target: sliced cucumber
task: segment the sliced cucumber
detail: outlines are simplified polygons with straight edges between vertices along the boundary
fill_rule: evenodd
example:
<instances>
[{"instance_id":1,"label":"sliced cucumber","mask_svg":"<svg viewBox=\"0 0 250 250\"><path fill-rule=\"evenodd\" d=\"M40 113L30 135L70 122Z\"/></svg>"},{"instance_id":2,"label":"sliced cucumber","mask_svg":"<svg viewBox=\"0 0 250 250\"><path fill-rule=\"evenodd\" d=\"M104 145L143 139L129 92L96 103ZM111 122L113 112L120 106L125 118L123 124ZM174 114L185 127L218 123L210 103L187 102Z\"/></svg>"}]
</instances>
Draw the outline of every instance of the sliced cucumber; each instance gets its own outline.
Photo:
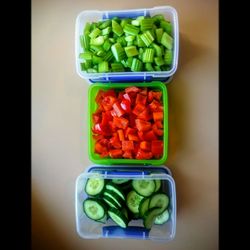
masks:
<instances>
[{"instance_id":1,"label":"sliced cucumber","mask_svg":"<svg viewBox=\"0 0 250 250\"><path fill-rule=\"evenodd\" d=\"M100 194L104 189L105 185L105 180L102 178L89 178L87 181L86 185L85 186L85 191L88 195L92 196L96 196Z\"/></svg>"},{"instance_id":2,"label":"sliced cucumber","mask_svg":"<svg viewBox=\"0 0 250 250\"><path fill-rule=\"evenodd\" d=\"M105 215L102 219L98 220L95 221L105 224L107 220L108 217L106 213Z\"/></svg>"},{"instance_id":3,"label":"sliced cucumber","mask_svg":"<svg viewBox=\"0 0 250 250\"><path fill-rule=\"evenodd\" d=\"M143 224L145 228L150 229L151 229L155 221L156 217L162 213L162 209L160 208L152 208L148 210L144 215L143 220Z\"/></svg>"},{"instance_id":4,"label":"sliced cucumber","mask_svg":"<svg viewBox=\"0 0 250 250\"><path fill-rule=\"evenodd\" d=\"M125 183L129 181L129 179L126 179L122 178L120 179L112 179L112 182L116 184L121 184Z\"/></svg>"},{"instance_id":5,"label":"sliced cucumber","mask_svg":"<svg viewBox=\"0 0 250 250\"><path fill-rule=\"evenodd\" d=\"M167 208L164 212L157 216L154 223L159 225L163 224L168 221L169 217L169 212Z\"/></svg>"},{"instance_id":6,"label":"sliced cucumber","mask_svg":"<svg viewBox=\"0 0 250 250\"><path fill-rule=\"evenodd\" d=\"M158 179L153 181L155 181L155 191L154 192L160 191L159 190L161 186L161 180Z\"/></svg>"},{"instance_id":7,"label":"sliced cucumber","mask_svg":"<svg viewBox=\"0 0 250 250\"><path fill-rule=\"evenodd\" d=\"M106 189L103 194L105 196L103 197L108 197L114 201L118 206L118 207L122 207L122 203L123 203L122 199L114 192Z\"/></svg>"},{"instance_id":8,"label":"sliced cucumber","mask_svg":"<svg viewBox=\"0 0 250 250\"><path fill-rule=\"evenodd\" d=\"M155 184L154 180L133 180L132 183L132 185L135 191L139 194L145 197L149 197L153 192L154 194L155 188Z\"/></svg>"},{"instance_id":9,"label":"sliced cucumber","mask_svg":"<svg viewBox=\"0 0 250 250\"><path fill-rule=\"evenodd\" d=\"M139 205L141 201L144 197L140 195L133 190L128 193L126 202L127 206L132 213L135 214L139 214Z\"/></svg>"},{"instance_id":10,"label":"sliced cucumber","mask_svg":"<svg viewBox=\"0 0 250 250\"><path fill-rule=\"evenodd\" d=\"M106 185L106 189L114 192L119 196L125 201L125 196L121 188L113 183L111 182Z\"/></svg>"},{"instance_id":11,"label":"sliced cucumber","mask_svg":"<svg viewBox=\"0 0 250 250\"><path fill-rule=\"evenodd\" d=\"M139 214L142 218L143 216L148 209L150 200L149 196L147 199L146 197L140 202L139 209Z\"/></svg>"},{"instance_id":12,"label":"sliced cucumber","mask_svg":"<svg viewBox=\"0 0 250 250\"><path fill-rule=\"evenodd\" d=\"M156 208L160 208L162 209L161 213L162 212L167 208L169 203L169 199L167 195L164 193L157 193L159 194L154 194L151 198L149 204L149 209Z\"/></svg>"},{"instance_id":13,"label":"sliced cucumber","mask_svg":"<svg viewBox=\"0 0 250 250\"><path fill-rule=\"evenodd\" d=\"M92 198L87 198L83 203L83 210L87 216L88 217L93 220L97 220L96 221L101 219L105 216L106 212L106 208L104 204L99 200Z\"/></svg>"},{"instance_id":14,"label":"sliced cucumber","mask_svg":"<svg viewBox=\"0 0 250 250\"><path fill-rule=\"evenodd\" d=\"M112 220L121 227L124 228L126 228L128 224L128 220L126 216L121 212L117 209L113 208L109 208L108 211L108 213Z\"/></svg>"},{"instance_id":15,"label":"sliced cucumber","mask_svg":"<svg viewBox=\"0 0 250 250\"><path fill-rule=\"evenodd\" d=\"M115 201L111 198L107 196L104 196L103 199L109 206L115 208L119 209L120 208Z\"/></svg>"}]
</instances>

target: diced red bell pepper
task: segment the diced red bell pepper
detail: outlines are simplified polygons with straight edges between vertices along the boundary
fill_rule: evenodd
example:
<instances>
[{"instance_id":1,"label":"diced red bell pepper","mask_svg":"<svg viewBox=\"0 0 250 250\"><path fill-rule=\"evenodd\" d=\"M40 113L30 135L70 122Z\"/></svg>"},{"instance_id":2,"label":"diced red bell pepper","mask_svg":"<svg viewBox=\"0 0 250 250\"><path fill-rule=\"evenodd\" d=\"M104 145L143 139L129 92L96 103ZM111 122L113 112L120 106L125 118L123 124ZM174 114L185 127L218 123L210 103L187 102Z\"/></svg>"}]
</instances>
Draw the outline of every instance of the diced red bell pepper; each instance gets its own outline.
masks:
<instances>
[{"instance_id":1,"label":"diced red bell pepper","mask_svg":"<svg viewBox=\"0 0 250 250\"><path fill-rule=\"evenodd\" d=\"M139 147L137 154L136 155L136 159L151 159L153 156L152 152L148 152L144 151L140 148Z\"/></svg>"},{"instance_id":2,"label":"diced red bell pepper","mask_svg":"<svg viewBox=\"0 0 250 250\"><path fill-rule=\"evenodd\" d=\"M103 129L100 123L96 123L93 127L92 129L93 133L103 135Z\"/></svg>"},{"instance_id":3,"label":"diced red bell pepper","mask_svg":"<svg viewBox=\"0 0 250 250\"><path fill-rule=\"evenodd\" d=\"M159 101L160 101L162 96L162 92L149 91L148 94L148 101L150 102L154 101L152 100L155 99Z\"/></svg>"},{"instance_id":4,"label":"diced red bell pepper","mask_svg":"<svg viewBox=\"0 0 250 250\"><path fill-rule=\"evenodd\" d=\"M144 108L145 110L145 105L141 104L142 103L137 103L134 108L132 112L134 114L138 116L142 111L143 113Z\"/></svg>"},{"instance_id":5,"label":"diced red bell pepper","mask_svg":"<svg viewBox=\"0 0 250 250\"><path fill-rule=\"evenodd\" d=\"M135 121L135 120L137 117L135 114L131 113L130 112L129 119L129 123L131 127L135 127L136 126Z\"/></svg>"},{"instance_id":6,"label":"diced red bell pepper","mask_svg":"<svg viewBox=\"0 0 250 250\"><path fill-rule=\"evenodd\" d=\"M128 128L125 130L125 138L128 138L128 134L135 134L136 133L136 129L130 127L126 127Z\"/></svg>"},{"instance_id":7,"label":"diced red bell pepper","mask_svg":"<svg viewBox=\"0 0 250 250\"><path fill-rule=\"evenodd\" d=\"M145 151L150 151L151 150L151 146L150 142L146 141L141 141L140 144L140 148Z\"/></svg>"},{"instance_id":8,"label":"diced red bell pepper","mask_svg":"<svg viewBox=\"0 0 250 250\"><path fill-rule=\"evenodd\" d=\"M121 158L123 154L123 151L120 149L114 149L109 151L109 156L112 158Z\"/></svg>"},{"instance_id":9,"label":"diced red bell pepper","mask_svg":"<svg viewBox=\"0 0 250 250\"><path fill-rule=\"evenodd\" d=\"M138 136L134 134L128 134L128 139L131 141L140 141Z\"/></svg>"},{"instance_id":10,"label":"diced red bell pepper","mask_svg":"<svg viewBox=\"0 0 250 250\"><path fill-rule=\"evenodd\" d=\"M140 140L143 141L144 141L144 135L143 131L138 131L138 133L137 133Z\"/></svg>"},{"instance_id":11,"label":"diced red bell pepper","mask_svg":"<svg viewBox=\"0 0 250 250\"><path fill-rule=\"evenodd\" d=\"M126 129L128 126L129 122L126 118L120 117L113 117L113 122L114 126L118 127L116 128Z\"/></svg>"},{"instance_id":12,"label":"diced red bell pepper","mask_svg":"<svg viewBox=\"0 0 250 250\"><path fill-rule=\"evenodd\" d=\"M102 106L103 107L105 111L111 110L114 103L115 103L116 99L115 97L111 96L106 96L106 98L105 96L101 102Z\"/></svg>"},{"instance_id":13,"label":"diced red bell pepper","mask_svg":"<svg viewBox=\"0 0 250 250\"><path fill-rule=\"evenodd\" d=\"M144 134L144 140L146 141L150 141L157 140L157 137L153 131L154 130L151 130L147 132Z\"/></svg>"},{"instance_id":14,"label":"diced red bell pepper","mask_svg":"<svg viewBox=\"0 0 250 250\"><path fill-rule=\"evenodd\" d=\"M103 90L99 90L95 98L95 102L98 104L100 104L103 98L104 91Z\"/></svg>"},{"instance_id":15,"label":"diced red bell pepper","mask_svg":"<svg viewBox=\"0 0 250 250\"><path fill-rule=\"evenodd\" d=\"M163 119L163 112L161 111L159 112L153 112L153 117L154 121L160 120L161 122Z\"/></svg>"},{"instance_id":16,"label":"diced red bell pepper","mask_svg":"<svg viewBox=\"0 0 250 250\"><path fill-rule=\"evenodd\" d=\"M131 103L131 100L129 94L125 93L124 95L123 93L123 98L127 100Z\"/></svg>"},{"instance_id":17,"label":"diced red bell pepper","mask_svg":"<svg viewBox=\"0 0 250 250\"><path fill-rule=\"evenodd\" d=\"M110 138L109 142L112 147L118 149L119 149L123 146L122 145L120 141L117 133L114 133L112 138Z\"/></svg>"},{"instance_id":18,"label":"diced red bell pepper","mask_svg":"<svg viewBox=\"0 0 250 250\"><path fill-rule=\"evenodd\" d=\"M139 103L145 106L147 101L147 96L140 94L142 93L137 93L135 104L138 104Z\"/></svg>"},{"instance_id":19,"label":"diced red bell pepper","mask_svg":"<svg viewBox=\"0 0 250 250\"><path fill-rule=\"evenodd\" d=\"M163 129L158 128L156 124L153 124L152 127L153 132L157 135L160 136L164 135L163 134Z\"/></svg>"},{"instance_id":20,"label":"diced red bell pepper","mask_svg":"<svg viewBox=\"0 0 250 250\"><path fill-rule=\"evenodd\" d=\"M150 110L148 109L150 108L146 108L136 117L143 120L148 121L152 119L152 114Z\"/></svg>"},{"instance_id":21,"label":"diced red bell pepper","mask_svg":"<svg viewBox=\"0 0 250 250\"><path fill-rule=\"evenodd\" d=\"M101 115L99 114L94 113L92 116L93 121L94 123L98 123L101 122Z\"/></svg>"},{"instance_id":22,"label":"diced red bell pepper","mask_svg":"<svg viewBox=\"0 0 250 250\"><path fill-rule=\"evenodd\" d=\"M118 93L118 98L117 99L121 102L123 100L123 96L125 93L126 92L122 91Z\"/></svg>"},{"instance_id":23,"label":"diced red bell pepper","mask_svg":"<svg viewBox=\"0 0 250 250\"><path fill-rule=\"evenodd\" d=\"M131 102L130 101L126 99L122 99L121 103L120 104L121 108L127 113L130 113L131 111Z\"/></svg>"},{"instance_id":24,"label":"diced red bell pepper","mask_svg":"<svg viewBox=\"0 0 250 250\"><path fill-rule=\"evenodd\" d=\"M136 157L136 155L138 151L140 148L140 143L135 141L134 142L134 147L133 154L135 159Z\"/></svg>"},{"instance_id":25,"label":"diced red bell pepper","mask_svg":"<svg viewBox=\"0 0 250 250\"><path fill-rule=\"evenodd\" d=\"M106 147L102 145L100 144L102 143L96 142L95 145L95 152L99 154L106 153L104 152L108 152L107 147Z\"/></svg>"},{"instance_id":26,"label":"diced red bell pepper","mask_svg":"<svg viewBox=\"0 0 250 250\"><path fill-rule=\"evenodd\" d=\"M118 129L120 130L117 130L118 136L120 141L124 141L125 140L124 135L124 133L122 129Z\"/></svg>"},{"instance_id":27,"label":"diced red bell pepper","mask_svg":"<svg viewBox=\"0 0 250 250\"><path fill-rule=\"evenodd\" d=\"M104 136L99 134L95 135L95 134L92 136L94 140L98 141L99 140L104 139Z\"/></svg>"},{"instance_id":28,"label":"diced red bell pepper","mask_svg":"<svg viewBox=\"0 0 250 250\"><path fill-rule=\"evenodd\" d=\"M164 111L164 109L162 105L159 105L157 111Z\"/></svg>"},{"instance_id":29,"label":"diced red bell pepper","mask_svg":"<svg viewBox=\"0 0 250 250\"><path fill-rule=\"evenodd\" d=\"M117 115L114 109L113 108L110 112L113 117L116 116L117 116Z\"/></svg>"},{"instance_id":30,"label":"diced red bell pepper","mask_svg":"<svg viewBox=\"0 0 250 250\"><path fill-rule=\"evenodd\" d=\"M135 121L136 127L139 131L148 131L151 127L151 123L140 119L136 119Z\"/></svg>"},{"instance_id":31,"label":"diced red bell pepper","mask_svg":"<svg viewBox=\"0 0 250 250\"><path fill-rule=\"evenodd\" d=\"M162 121L159 120L155 122L156 126L159 128L163 128L163 126Z\"/></svg>"},{"instance_id":32,"label":"diced red bell pepper","mask_svg":"<svg viewBox=\"0 0 250 250\"><path fill-rule=\"evenodd\" d=\"M147 95L148 90L147 87L143 88L142 87L142 91L141 89L140 94L148 96Z\"/></svg>"},{"instance_id":33,"label":"diced red bell pepper","mask_svg":"<svg viewBox=\"0 0 250 250\"><path fill-rule=\"evenodd\" d=\"M132 159L133 158L132 153L130 150L126 150L128 151L124 151L123 157L128 159Z\"/></svg>"},{"instance_id":34,"label":"diced red bell pepper","mask_svg":"<svg viewBox=\"0 0 250 250\"><path fill-rule=\"evenodd\" d=\"M113 108L116 113L118 117L121 117L124 113L125 115L125 113L120 104L118 103L120 102L116 102L113 104Z\"/></svg>"},{"instance_id":35,"label":"diced red bell pepper","mask_svg":"<svg viewBox=\"0 0 250 250\"><path fill-rule=\"evenodd\" d=\"M150 108L152 112L157 111L159 106L161 106L160 102L159 102L155 100L154 100L149 104L149 108Z\"/></svg>"},{"instance_id":36,"label":"diced red bell pepper","mask_svg":"<svg viewBox=\"0 0 250 250\"><path fill-rule=\"evenodd\" d=\"M113 118L110 111L105 111L107 112L103 112L102 115L102 119L101 124L105 126L106 124L107 126L110 120L111 122Z\"/></svg>"},{"instance_id":37,"label":"diced red bell pepper","mask_svg":"<svg viewBox=\"0 0 250 250\"><path fill-rule=\"evenodd\" d=\"M134 86L130 87L129 87L125 89L126 94L127 93L134 92L136 93L140 91L140 89Z\"/></svg>"},{"instance_id":38,"label":"diced red bell pepper","mask_svg":"<svg viewBox=\"0 0 250 250\"><path fill-rule=\"evenodd\" d=\"M103 97L111 96L116 98L116 94L114 90L115 89L110 89L107 91L103 92Z\"/></svg>"},{"instance_id":39,"label":"diced red bell pepper","mask_svg":"<svg viewBox=\"0 0 250 250\"><path fill-rule=\"evenodd\" d=\"M130 150L134 150L134 142L130 140L128 141L124 141L126 140L122 141L122 150L125 151Z\"/></svg>"},{"instance_id":40,"label":"diced red bell pepper","mask_svg":"<svg viewBox=\"0 0 250 250\"><path fill-rule=\"evenodd\" d=\"M101 159L102 158L105 158L109 156L109 152L107 151L103 152L100 154Z\"/></svg>"},{"instance_id":41,"label":"diced red bell pepper","mask_svg":"<svg viewBox=\"0 0 250 250\"><path fill-rule=\"evenodd\" d=\"M157 158L160 158L163 154L163 141L161 140L155 140L151 142L151 151L153 155Z\"/></svg>"}]
</instances>

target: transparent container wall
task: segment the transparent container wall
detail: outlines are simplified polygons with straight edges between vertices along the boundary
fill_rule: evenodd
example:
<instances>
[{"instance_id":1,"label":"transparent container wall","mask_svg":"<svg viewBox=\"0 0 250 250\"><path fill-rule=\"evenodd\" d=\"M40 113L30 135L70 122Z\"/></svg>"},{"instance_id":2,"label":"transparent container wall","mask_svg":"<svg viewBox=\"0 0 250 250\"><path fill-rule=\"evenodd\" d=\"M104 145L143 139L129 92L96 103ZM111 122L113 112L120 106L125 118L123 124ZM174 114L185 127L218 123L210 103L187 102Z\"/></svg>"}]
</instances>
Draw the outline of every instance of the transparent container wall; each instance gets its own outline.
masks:
<instances>
[{"instance_id":1,"label":"transparent container wall","mask_svg":"<svg viewBox=\"0 0 250 250\"><path fill-rule=\"evenodd\" d=\"M144 171L133 169L122 169L114 171L110 170L106 171L103 167L88 173L83 173L77 178L76 185L76 222L78 235L84 238L94 239L101 238L119 238L124 239L128 238L133 239L138 239L160 241L166 242L171 240L175 237L176 219L176 197L174 180L170 175L157 170L157 168L153 171ZM139 179L158 179L162 180L163 190L169 197L170 203L168 208L170 212L170 218L164 225L153 225L152 230L146 230L143 226L142 219L134 220L130 221L128 227L124 229L120 227L109 218L105 224L99 223L91 220L83 213L82 204L87 197L87 196L84 190L85 185L88 178L96 176L97 173L106 179L120 178Z\"/></svg>"},{"instance_id":2,"label":"transparent container wall","mask_svg":"<svg viewBox=\"0 0 250 250\"><path fill-rule=\"evenodd\" d=\"M179 37L178 16L176 11L173 7L169 6L159 6L159 7L140 9L122 10L110 11L106 11L90 10L81 12L77 17L76 21L75 36L75 47L76 69L79 76L90 81L90 83L95 82L100 82L104 83L111 82L140 82L144 81L149 82L155 80L165 82L169 82L177 69L178 62L179 44ZM83 51L80 45L80 36L82 33L85 26L86 22L95 22L104 19L111 18L116 16L120 18L130 17L133 18L139 16L152 16L157 14L163 14L166 19L170 21L173 25L173 33L172 35L174 39L173 62L171 69L168 71L137 72L105 73L88 73L81 71L80 64L79 54Z\"/></svg>"}]
</instances>

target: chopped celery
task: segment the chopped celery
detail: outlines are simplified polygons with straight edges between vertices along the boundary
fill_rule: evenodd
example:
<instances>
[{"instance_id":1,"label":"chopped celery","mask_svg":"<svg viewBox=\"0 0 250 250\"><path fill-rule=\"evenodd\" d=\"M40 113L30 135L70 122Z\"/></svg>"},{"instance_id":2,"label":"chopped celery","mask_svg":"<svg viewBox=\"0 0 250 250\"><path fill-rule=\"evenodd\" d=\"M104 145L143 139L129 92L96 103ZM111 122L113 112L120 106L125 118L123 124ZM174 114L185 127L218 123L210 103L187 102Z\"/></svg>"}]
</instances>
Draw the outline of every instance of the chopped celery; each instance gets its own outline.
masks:
<instances>
[{"instance_id":1,"label":"chopped celery","mask_svg":"<svg viewBox=\"0 0 250 250\"><path fill-rule=\"evenodd\" d=\"M168 49L171 50L173 45L173 38L165 32L164 32L162 36L161 43L163 45Z\"/></svg>"},{"instance_id":2,"label":"chopped celery","mask_svg":"<svg viewBox=\"0 0 250 250\"><path fill-rule=\"evenodd\" d=\"M172 33L172 24L171 23L164 20L163 20L161 21L160 22L160 27L164 29L163 30L169 34L170 36Z\"/></svg>"},{"instance_id":3,"label":"chopped celery","mask_svg":"<svg viewBox=\"0 0 250 250\"><path fill-rule=\"evenodd\" d=\"M134 45L133 41L129 41L128 43L127 41L127 47L130 46Z\"/></svg>"},{"instance_id":4,"label":"chopped celery","mask_svg":"<svg viewBox=\"0 0 250 250\"><path fill-rule=\"evenodd\" d=\"M162 51L160 46L155 43L152 43L152 45L156 53L157 58L158 57L162 56Z\"/></svg>"},{"instance_id":5,"label":"chopped celery","mask_svg":"<svg viewBox=\"0 0 250 250\"><path fill-rule=\"evenodd\" d=\"M115 43L116 42L114 38L109 38L109 40L111 43Z\"/></svg>"},{"instance_id":6,"label":"chopped celery","mask_svg":"<svg viewBox=\"0 0 250 250\"><path fill-rule=\"evenodd\" d=\"M113 60L114 58L113 54L110 50L103 56L103 60L109 62Z\"/></svg>"},{"instance_id":7,"label":"chopped celery","mask_svg":"<svg viewBox=\"0 0 250 250\"><path fill-rule=\"evenodd\" d=\"M155 71L161 71L161 67L158 65L157 65L153 68L155 68Z\"/></svg>"},{"instance_id":8,"label":"chopped celery","mask_svg":"<svg viewBox=\"0 0 250 250\"><path fill-rule=\"evenodd\" d=\"M135 56L139 54L137 49L136 46L128 46L130 47L125 47L124 49L126 53L127 57L131 57Z\"/></svg>"},{"instance_id":9,"label":"chopped celery","mask_svg":"<svg viewBox=\"0 0 250 250\"><path fill-rule=\"evenodd\" d=\"M114 63L111 63L111 67L113 72L124 72L125 70L122 64L118 62Z\"/></svg>"},{"instance_id":10,"label":"chopped celery","mask_svg":"<svg viewBox=\"0 0 250 250\"><path fill-rule=\"evenodd\" d=\"M93 64L98 64L104 60L100 57L95 55L94 54L92 60Z\"/></svg>"},{"instance_id":11,"label":"chopped celery","mask_svg":"<svg viewBox=\"0 0 250 250\"><path fill-rule=\"evenodd\" d=\"M140 47L146 47L146 45L142 39L141 39L140 35L137 35L137 46Z\"/></svg>"},{"instance_id":12,"label":"chopped celery","mask_svg":"<svg viewBox=\"0 0 250 250\"><path fill-rule=\"evenodd\" d=\"M112 30L117 36L121 36L124 32L122 28L119 23L118 23L114 20L112 20Z\"/></svg>"},{"instance_id":13,"label":"chopped celery","mask_svg":"<svg viewBox=\"0 0 250 250\"><path fill-rule=\"evenodd\" d=\"M98 36L98 37L91 39L90 42L91 45L95 45L98 46L103 45L104 41L104 37L102 36Z\"/></svg>"},{"instance_id":14,"label":"chopped celery","mask_svg":"<svg viewBox=\"0 0 250 250\"><path fill-rule=\"evenodd\" d=\"M122 36L117 38L117 42L119 42L123 47L127 45L127 43L125 39L125 36Z\"/></svg>"},{"instance_id":15,"label":"chopped celery","mask_svg":"<svg viewBox=\"0 0 250 250\"><path fill-rule=\"evenodd\" d=\"M109 67L108 62L104 61L103 61L99 63L98 66L98 72L101 73L108 72L109 71Z\"/></svg>"},{"instance_id":16,"label":"chopped celery","mask_svg":"<svg viewBox=\"0 0 250 250\"><path fill-rule=\"evenodd\" d=\"M109 40L106 40L103 45L103 49L106 51L108 51L111 47L112 44L111 43Z\"/></svg>"},{"instance_id":17,"label":"chopped celery","mask_svg":"<svg viewBox=\"0 0 250 250\"><path fill-rule=\"evenodd\" d=\"M135 37L136 36L129 35L125 37L125 40L128 42L134 41Z\"/></svg>"},{"instance_id":18,"label":"chopped celery","mask_svg":"<svg viewBox=\"0 0 250 250\"><path fill-rule=\"evenodd\" d=\"M156 14L158 15L154 15L152 18L155 24L158 25L160 24L160 21L164 20L164 16L161 14Z\"/></svg>"},{"instance_id":19,"label":"chopped celery","mask_svg":"<svg viewBox=\"0 0 250 250\"><path fill-rule=\"evenodd\" d=\"M152 29L153 25L153 19L151 18L145 18L141 20L140 24L141 26L141 30L142 32L148 30Z\"/></svg>"},{"instance_id":20,"label":"chopped celery","mask_svg":"<svg viewBox=\"0 0 250 250\"><path fill-rule=\"evenodd\" d=\"M129 34L132 35L137 35L139 33L140 29L130 24L126 24L124 27L124 32Z\"/></svg>"},{"instance_id":21,"label":"chopped celery","mask_svg":"<svg viewBox=\"0 0 250 250\"><path fill-rule=\"evenodd\" d=\"M149 31L147 31L143 33L140 37L146 45L147 47L154 41L154 37L152 35Z\"/></svg>"},{"instance_id":22,"label":"chopped celery","mask_svg":"<svg viewBox=\"0 0 250 250\"><path fill-rule=\"evenodd\" d=\"M173 54L172 50L166 50L164 57L164 60L167 65L171 65L172 63L173 58Z\"/></svg>"},{"instance_id":23,"label":"chopped celery","mask_svg":"<svg viewBox=\"0 0 250 250\"><path fill-rule=\"evenodd\" d=\"M97 37L101 32L102 31L98 28L95 28L89 35L90 39L91 37L92 39Z\"/></svg>"},{"instance_id":24,"label":"chopped celery","mask_svg":"<svg viewBox=\"0 0 250 250\"><path fill-rule=\"evenodd\" d=\"M123 18L120 24L123 29L126 24L130 24L131 23L131 19L129 18L125 18L124 20Z\"/></svg>"},{"instance_id":25,"label":"chopped celery","mask_svg":"<svg viewBox=\"0 0 250 250\"><path fill-rule=\"evenodd\" d=\"M87 60L91 60L92 58L92 53L90 52L83 52L85 53L80 53L79 58Z\"/></svg>"},{"instance_id":26,"label":"chopped celery","mask_svg":"<svg viewBox=\"0 0 250 250\"><path fill-rule=\"evenodd\" d=\"M127 67L131 68L133 59L133 57L129 57L126 62Z\"/></svg>"},{"instance_id":27,"label":"chopped celery","mask_svg":"<svg viewBox=\"0 0 250 250\"><path fill-rule=\"evenodd\" d=\"M102 35L105 36L103 35L107 35L112 31L111 27L108 27L102 30Z\"/></svg>"},{"instance_id":28,"label":"chopped celery","mask_svg":"<svg viewBox=\"0 0 250 250\"><path fill-rule=\"evenodd\" d=\"M163 29L161 28L157 29L156 30L156 39L158 43L161 43L161 39L163 34Z\"/></svg>"},{"instance_id":29,"label":"chopped celery","mask_svg":"<svg viewBox=\"0 0 250 250\"><path fill-rule=\"evenodd\" d=\"M146 48L143 54L142 61L145 63L152 63L154 60L154 49L152 48Z\"/></svg>"},{"instance_id":30,"label":"chopped celery","mask_svg":"<svg viewBox=\"0 0 250 250\"><path fill-rule=\"evenodd\" d=\"M140 21L138 20L132 20L131 24L135 26L140 26Z\"/></svg>"},{"instance_id":31,"label":"chopped celery","mask_svg":"<svg viewBox=\"0 0 250 250\"><path fill-rule=\"evenodd\" d=\"M111 46L111 50L116 60L116 61L120 62L122 60L126 58L126 54L123 48L120 44L121 43L117 43Z\"/></svg>"},{"instance_id":32,"label":"chopped celery","mask_svg":"<svg viewBox=\"0 0 250 250\"><path fill-rule=\"evenodd\" d=\"M99 29L105 29L110 26L111 26L111 21L112 20L108 19L106 20L100 23L102 24L99 25Z\"/></svg>"},{"instance_id":33,"label":"chopped celery","mask_svg":"<svg viewBox=\"0 0 250 250\"><path fill-rule=\"evenodd\" d=\"M162 57L155 57L154 59L155 63L157 66L161 66L165 64L165 63Z\"/></svg>"},{"instance_id":34,"label":"chopped celery","mask_svg":"<svg viewBox=\"0 0 250 250\"><path fill-rule=\"evenodd\" d=\"M154 71L154 69L151 63L145 63L145 69L148 71Z\"/></svg>"},{"instance_id":35,"label":"chopped celery","mask_svg":"<svg viewBox=\"0 0 250 250\"><path fill-rule=\"evenodd\" d=\"M139 59L133 58L131 69L131 71L136 72L141 71L143 66L143 64Z\"/></svg>"},{"instance_id":36,"label":"chopped celery","mask_svg":"<svg viewBox=\"0 0 250 250\"><path fill-rule=\"evenodd\" d=\"M87 68L87 73L97 73L97 70L93 68L89 68L88 70Z\"/></svg>"}]
</instances>

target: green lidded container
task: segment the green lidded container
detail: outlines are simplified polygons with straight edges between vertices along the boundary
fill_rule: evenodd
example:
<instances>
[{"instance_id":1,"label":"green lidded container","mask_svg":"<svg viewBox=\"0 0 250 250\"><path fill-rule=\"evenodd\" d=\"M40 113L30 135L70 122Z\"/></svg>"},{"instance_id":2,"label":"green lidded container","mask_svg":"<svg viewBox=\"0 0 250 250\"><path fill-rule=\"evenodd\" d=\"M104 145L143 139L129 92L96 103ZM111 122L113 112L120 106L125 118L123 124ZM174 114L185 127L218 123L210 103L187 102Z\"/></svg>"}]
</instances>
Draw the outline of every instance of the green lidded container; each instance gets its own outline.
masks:
<instances>
[{"instance_id":1,"label":"green lidded container","mask_svg":"<svg viewBox=\"0 0 250 250\"><path fill-rule=\"evenodd\" d=\"M88 91L88 149L89 159L94 163L102 165L129 165L133 164L148 165L160 165L164 164L167 159L168 153L168 96L167 87L162 82L158 81L152 81L154 82L120 83L108 83L110 84L97 83L91 84ZM163 156L159 159L140 160L136 159L128 159L118 158L114 159L110 158L102 158L94 152L95 141L92 136L92 128L93 124L92 115L97 109L97 103L95 102L95 98L99 90L105 90L113 89L117 91L123 90L129 86L144 87L148 87L149 89L162 92L163 108L164 115L163 124L164 133L163 136Z\"/></svg>"}]
</instances>

